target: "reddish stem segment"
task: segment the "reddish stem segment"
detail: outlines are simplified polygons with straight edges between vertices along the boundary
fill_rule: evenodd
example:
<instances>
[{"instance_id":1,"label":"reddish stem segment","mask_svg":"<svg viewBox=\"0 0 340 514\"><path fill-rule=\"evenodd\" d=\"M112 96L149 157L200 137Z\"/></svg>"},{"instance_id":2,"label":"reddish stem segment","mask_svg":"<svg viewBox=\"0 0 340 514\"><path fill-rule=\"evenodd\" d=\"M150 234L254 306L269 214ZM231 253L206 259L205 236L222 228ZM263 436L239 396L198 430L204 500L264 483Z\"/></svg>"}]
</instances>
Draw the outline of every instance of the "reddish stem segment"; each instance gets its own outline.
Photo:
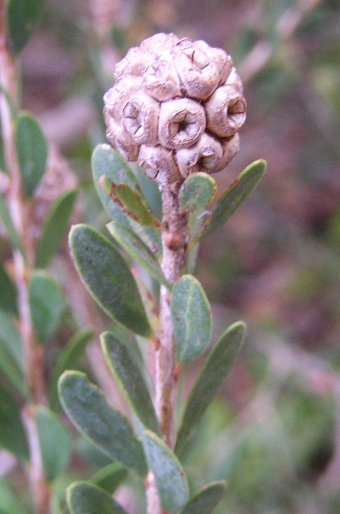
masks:
<instances>
[{"instance_id":1,"label":"reddish stem segment","mask_svg":"<svg viewBox=\"0 0 340 514\"><path fill-rule=\"evenodd\" d=\"M173 329L170 308L170 292L165 286L161 286L160 295L160 344L156 354L156 409L165 441L171 449L174 445L174 414L177 379L174 373L175 363L175 352L173 336ZM163 223L167 229L162 235L163 247L163 253L162 270L167 280L172 284L181 277L185 264L187 245L187 230L188 216L186 212L182 212L179 207L178 194L181 182L163 186L162 195Z\"/></svg>"}]
</instances>

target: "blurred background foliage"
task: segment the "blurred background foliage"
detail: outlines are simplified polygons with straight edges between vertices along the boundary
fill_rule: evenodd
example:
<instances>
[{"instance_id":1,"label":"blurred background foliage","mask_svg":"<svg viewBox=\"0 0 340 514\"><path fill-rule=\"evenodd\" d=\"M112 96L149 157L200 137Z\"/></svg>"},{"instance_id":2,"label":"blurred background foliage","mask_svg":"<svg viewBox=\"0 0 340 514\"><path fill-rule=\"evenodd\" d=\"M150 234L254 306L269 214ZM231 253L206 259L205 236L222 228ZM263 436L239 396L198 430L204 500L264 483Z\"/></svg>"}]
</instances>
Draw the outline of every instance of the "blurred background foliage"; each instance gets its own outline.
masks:
<instances>
[{"instance_id":1,"label":"blurred background foliage","mask_svg":"<svg viewBox=\"0 0 340 514\"><path fill-rule=\"evenodd\" d=\"M204 40L230 53L243 80L248 107L247 122L241 132L241 150L226 170L215 177L222 192L245 166L256 159L265 158L268 164L266 176L254 194L218 234L202 240L196 273L212 302L217 335L226 323L242 318L249 326L247 342L218 400L212 405L186 451L186 465L193 490L212 479L227 478L228 488L224 500L216 510L216 514L333 514L340 511L340 194L340 6L338 0L187 0L47 0L42 22L21 55L22 106L37 116L58 163L58 185L52 182L51 193L64 181L73 186L77 183L81 192L75 217L102 229L106 219L95 194L90 171L90 157L95 144L106 141L102 115L102 95L112 85L114 65L130 47L156 32L162 31ZM71 333L75 317L82 326L86 299L70 277L72 265L66 263L68 250L64 245L52 266L68 296L60 328L50 341L47 360L51 363ZM64 486L77 477L88 478L105 460L74 436L74 454L69 471L54 485L62 497ZM0 471L8 476L19 491L22 478L15 465L3 451L0 455ZM180 392L184 399L198 366L194 363L189 365ZM157 192L149 183L145 185L156 209ZM5 242L1 240L1 253L4 258L10 254ZM94 371L93 353L87 352Z\"/></svg>"}]
</instances>

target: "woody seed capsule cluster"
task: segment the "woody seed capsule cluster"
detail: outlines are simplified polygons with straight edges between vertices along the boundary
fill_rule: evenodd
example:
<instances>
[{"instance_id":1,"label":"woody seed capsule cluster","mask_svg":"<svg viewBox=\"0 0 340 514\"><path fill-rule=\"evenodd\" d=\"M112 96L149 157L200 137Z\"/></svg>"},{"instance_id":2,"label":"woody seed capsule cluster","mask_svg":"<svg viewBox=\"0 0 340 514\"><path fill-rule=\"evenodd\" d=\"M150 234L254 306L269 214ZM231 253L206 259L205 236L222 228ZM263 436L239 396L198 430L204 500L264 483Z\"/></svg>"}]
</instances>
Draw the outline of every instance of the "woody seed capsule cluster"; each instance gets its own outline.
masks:
<instances>
[{"instance_id":1,"label":"woody seed capsule cluster","mask_svg":"<svg viewBox=\"0 0 340 514\"><path fill-rule=\"evenodd\" d=\"M115 66L115 84L104 96L104 111L108 141L129 161L137 161L147 176L162 185L182 180L191 174L200 171L213 174L223 169L239 150L239 138L238 131L245 121L246 113L246 104L241 81L234 68L231 57L221 49L211 47L203 41L193 41L188 38L180 39L173 34L159 33L143 41L140 46L131 48L125 57Z\"/></svg>"}]
</instances>

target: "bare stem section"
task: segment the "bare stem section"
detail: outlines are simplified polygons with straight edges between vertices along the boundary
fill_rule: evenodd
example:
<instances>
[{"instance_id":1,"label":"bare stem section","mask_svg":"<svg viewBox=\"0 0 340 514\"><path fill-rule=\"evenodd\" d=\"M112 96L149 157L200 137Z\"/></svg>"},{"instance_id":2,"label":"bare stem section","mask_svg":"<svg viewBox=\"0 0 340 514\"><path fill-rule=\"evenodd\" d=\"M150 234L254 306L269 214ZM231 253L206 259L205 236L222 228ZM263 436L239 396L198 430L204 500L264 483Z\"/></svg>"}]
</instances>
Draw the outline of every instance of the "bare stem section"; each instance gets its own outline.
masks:
<instances>
[{"instance_id":1,"label":"bare stem section","mask_svg":"<svg viewBox=\"0 0 340 514\"><path fill-rule=\"evenodd\" d=\"M165 286L161 286L160 297L160 344L156 354L156 410L164 436L165 442L172 448L174 444L174 411L177 380L174 373L175 362L174 357L174 350L173 329L170 308L170 293ZM181 277L185 263L187 243L187 230L188 214L179 210L178 193L182 182L178 181L170 185L163 186L162 193L163 224L168 228L163 234L163 253L162 270L168 281L172 284Z\"/></svg>"},{"instance_id":2,"label":"bare stem section","mask_svg":"<svg viewBox=\"0 0 340 514\"><path fill-rule=\"evenodd\" d=\"M26 229L25 224L29 218L29 204L23 197L20 172L17 160L14 139L15 127L10 107L16 107L17 101L17 68L15 63L12 59L7 45L5 15L4 17L5 2L0 0L0 82L2 90L0 97L0 112L5 163L10 179L6 196L9 209L13 223L22 242L26 260L18 249L13 248L14 278L18 294L19 328L22 340L25 366L26 382L33 401L33 405L28 405L24 414L24 420L29 443L31 460L29 469L31 486L36 505L36 514L49 514L49 498L50 494L48 485L45 481L34 416L34 404L39 403L45 403L45 389L43 369L43 355L41 347L36 343L31 320L28 296L28 278L33 265L33 246Z\"/></svg>"}]
</instances>

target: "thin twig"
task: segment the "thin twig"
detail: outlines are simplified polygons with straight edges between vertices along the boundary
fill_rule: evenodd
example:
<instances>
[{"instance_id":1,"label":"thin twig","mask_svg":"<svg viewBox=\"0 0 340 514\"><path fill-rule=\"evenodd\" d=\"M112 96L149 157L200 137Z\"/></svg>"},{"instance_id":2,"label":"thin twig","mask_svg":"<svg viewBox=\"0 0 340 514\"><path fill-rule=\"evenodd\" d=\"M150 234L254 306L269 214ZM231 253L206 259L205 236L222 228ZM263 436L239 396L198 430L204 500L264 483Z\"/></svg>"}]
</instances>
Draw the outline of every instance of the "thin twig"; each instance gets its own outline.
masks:
<instances>
[{"instance_id":1,"label":"thin twig","mask_svg":"<svg viewBox=\"0 0 340 514\"><path fill-rule=\"evenodd\" d=\"M33 260L33 244L25 226L28 216L28 204L23 197L20 172L17 160L14 139L15 127L8 99L15 107L17 103L17 67L10 54L7 44L5 16L5 2L0 0L0 76L1 90L6 91L6 95L0 94L0 111L4 154L7 171L10 177L7 194L7 201L13 223L21 239L25 252L26 260L17 249L13 248L14 276L18 297L18 306L20 323L19 328L23 344L23 350L25 366L25 376L30 395L34 403L44 403L46 399L43 369L43 349L36 343L31 320L28 296L28 279ZM37 429L34 417L34 405L27 405L24 414L24 421L30 448L30 464L29 469L32 492L36 506L36 514L49 514L49 487L45 480L37 433Z\"/></svg>"},{"instance_id":2,"label":"thin twig","mask_svg":"<svg viewBox=\"0 0 340 514\"><path fill-rule=\"evenodd\" d=\"M170 292L165 286L161 286L160 295L160 344L156 354L156 412L158 416L166 444L172 449L174 443L174 411L177 379L174 375L174 352L173 329L170 308ZM167 228L162 237L163 243L163 253L162 270L167 280L172 284L181 277L185 263L187 243L187 226L188 218L187 213L179 211L178 194L181 182L177 182L172 185L167 185L162 188L162 199L163 223Z\"/></svg>"}]
</instances>

